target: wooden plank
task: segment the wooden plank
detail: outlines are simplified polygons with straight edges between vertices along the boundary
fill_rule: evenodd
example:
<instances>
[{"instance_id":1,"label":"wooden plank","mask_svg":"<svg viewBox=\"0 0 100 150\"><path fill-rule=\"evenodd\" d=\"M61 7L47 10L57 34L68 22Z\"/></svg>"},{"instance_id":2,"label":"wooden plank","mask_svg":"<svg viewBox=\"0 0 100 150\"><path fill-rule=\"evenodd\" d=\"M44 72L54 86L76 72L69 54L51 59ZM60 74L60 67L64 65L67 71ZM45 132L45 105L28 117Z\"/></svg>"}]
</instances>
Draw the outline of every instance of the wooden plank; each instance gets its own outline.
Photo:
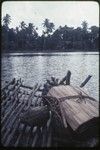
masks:
<instances>
[{"instance_id":1,"label":"wooden plank","mask_svg":"<svg viewBox=\"0 0 100 150\"><path fill-rule=\"evenodd\" d=\"M68 70L67 75L61 80L59 84L64 84L64 81L66 81L66 85L69 85L70 83L71 72Z\"/></svg>"},{"instance_id":2,"label":"wooden plank","mask_svg":"<svg viewBox=\"0 0 100 150\"><path fill-rule=\"evenodd\" d=\"M12 121L11 119L13 118L14 115L14 118L16 117L17 114L18 114L18 112L20 112L23 108L25 106L25 103L22 105L23 101L22 101L22 103L19 103L18 105L10 115L6 122L4 125L1 130L3 132L7 127L10 122L10 120ZM20 109L20 111L18 111ZM20 107L22 107L20 108ZM17 112L17 114L16 113ZM25 96L26 96L26 95ZM24 100L24 99L23 100ZM23 106L24 105L24 106ZM18 112L17 111L18 111Z\"/></svg>"},{"instance_id":3,"label":"wooden plank","mask_svg":"<svg viewBox=\"0 0 100 150\"><path fill-rule=\"evenodd\" d=\"M15 100L10 108L11 109L7 111L5 115L1 121L1 124L3 124L7 119L12 112L15 108L16 104L17 104L19 99L22 97L23 93L22 92L20 96L19 94L18 100Z\"/></svg>"},{"instance_id":4,"label":"wooden plank","mask_svg":"<svg viewBox=\"0 0 100 150\"><path fill-rule=\"evenodd\" d=\"M21 87L26 88L27 90L27 88L31 90L33 89L33 87L25 85L22 84Z\"/></svg>"},{"instance_id":5,"label":"wooden plank","mask_svg":"<svg viewBox=\"0 0 100 150\"><path fill-rule=\"evenodd\" d=\"M14 145L14 147L17 147L19 143L20 142L23 135L25 131L26 127L27 126L23 124L22 131L20 132Z\"/></svg>"},{"instance_id":6,"label":"wooden plank","mask_svg":"<svg viewBox=\"0 0 100 150\"><path fill-rule=\"evenodd\" d=\"M92 101L89 99L88 98L88 103L89 103L94 106L98 111L99 108L99 100L97 101Z\"/></svg>"},{"instance_id":7,"label":"wooden plank","mask_svg":"<svg viewBox=\"0 0 100 150\"><path fill-rule=\"evenodd\" d=\"M4 144L4 146L9 146L10 141L12 140L17 128L19 127L20 122L17 122L11 133L7 139Z\"/></svg>"},{"instance_id":8,"label":"wooden plank","mask_svg":"<svg viewBox=\"0 0 100 150\"><path fill-rule=\"evenodd\" d=\"M41 102L42 98L39 98L37 103L39 107L40 105L41 107Z\"/></svg>"},{"instance_id":9,"label":"wooden plank","mask_svg":"<svg viewBox=\"0 0 100 150\"><path fill-rule=\"evenodd\" d=\"M6 86L1 89L2 92L4 90L7 89L10 84L14 84L15 82L15 78L13 78Z\"/></svg>"},{"instance_id":10,"label":"wooden plank","mask_svg":"<svg viewBox=\"0 0 100 150\"><path fill-rule=\"evenodd\" d=\"M26 104L24 102L24 104L20 106L20 107L16 113L14 117L10 122L7 127L9 128L13 128L15 121L18 120L18 117L25 106Z\"/></svg>"},{"instance_id":11,"label":"wooden plank","mask_svg":"<svg viewBox=\"0 0 100 150\"><path fill-rule=\"evenodd\" d=\"M71 96L78 95L78 94L71 86L67 85L68 86L60 85L62 86L57 86L56 88L56 86L50 89L47 95L50 96L58 98L69 96Z\"/></svg>"},{"instance_id":12,"label":"wooden plank","mask_svg":"<svg viewBox=\"0 0 100 150\"><path fill-rule=\"evenodd\" d=\"M50 129L48 136L47 143L47 147L51 147L52 141L52 130Z\"/></svg>"},{"instance_id":13,"label":"wooden plank","mask_svg":"<svg viewBox=\"0 0 100 150\"><path fill-rule=\"evenodd\" d=\"M15 90L14 90L12 94L7 97L7 99L4 99L6 100L2 102L1 105L2 106L4 106L7 101L12 97L10 96L14 96L16 93L16 91L17 93L21 85L20 83Z\"/></svg>"},{"instance_id":14,"label":"wooden plank","mask_svg":"<svg viewBox=\"0 0 100 150\"><path fill-rule=\"evenodd\" d=\"M69 86L65 86L65 90L68 95L67 96L73 95L71 96L75 95L78 95L80 91L79 92L75 90L73 86L71 85Z\"/></svg>"},{"instance_id":15,"label":"wooden plank","mask_svg":"<svg viewBox=\"0 0 100 150\"><path fill-rule=\"evenodd\" d=\"M71 85L71 86L73 89L74 90L78 93L81 91L83 95L88 96L89 96L82 88L75 86L75 87Z\"/></svg>"},{"instance_id":16,"label":"wooden plank","mask_svg":"<svg viewBox=\"0 0 100 150\"><path fill-rule=\"evenodd\" d=\"M90 119L92 118L90 117L94 117L98 110L97 111L97 107L95 108L87 101L85 105L84 101L81 101L80 99L80 103L79 103L75 101L79 98L75 99L71 99L67 100L67 98L63 103L62 101L63 105L63 110L64 108L68 116L69 115L71 117L75 115L78 115L76 116L75 116L74 121L76 117L76 120L77 118L77 116L80 114L81 117L83 115L79 112L82 112L84 115L83 119L81 119L82 123ZM71 94L71 96L74 95L72 96L77 95L77 97L80 93L80 89L77 89L72 86L57 86L59 87L54 87L51 89L50 90L48 93L49 96L52 96L57 98L60 97L70 96ZM81 89L81 94L87 96L87 94L85 94ZM88 109L86 112L86 108ZM61 111L62 113L62 108ZM78 119L80 119L79 117ZM82 109L83 108L85 109Z\"/></svg>"},{"instance_id":17,"label":"wooden plank","mask_svg":"<svg viewBox=\"0 0 100 150\"><path fill-rule=\"evenodd\" d=\"M66 124L65 114L62 108L62 104L59 104L61 112L61 114L63 122L65 128L67 128L67 122Z\"/></svg>"},{"instance_id":18,"label":"wooden plank","mask_svg":"<svg viewBox=\"0 0 100 150\"><path fill-rule=\"evenodd\" d=\"M15 101L11 107L11 109L7 111L7 112L1 121L1 124L3 124L7 119L13 110L14 110L17 103L17 101Z\"/></svg>"},{"instance_id":19,"label":"wooden plank","mask_svg":"<svg viewBox=\"0 0 100 150\"><path fill-rule=\"evenodd\" d=\"M6 131L7 132L2 132L1 130L1 142L4 146L4 143L7 138L7 137L9 134L11 130L11 129L8 128Z\"/></svg>"},{"instance_id":20,"label":"wooden plank","mask_svg":"<svg viewBox=\"0 0 100 150\"><path fill-rule=\"evenodd\" d=\"M29 132L28 132L26 141L25 145L26 147L31 146L29 144L31 137L32 131L34 127L30 127Z\"/></svg>"},{"instance_id":21,"label":"wooden plank","mask_svg":"<svg viewBox=\"0 0 100 150\"><path fill-rule=\"evenodd\" d=\"M64 126L66 126L66 120L67 120L69 124L72 128L74 130L76 130L80 125L94 117L98 117L98 112L97 114L98 110L96 106L96 108L90 103L89 102L86 98L81 100L80 98L80 102L76 101L79 99L78 97L75 99L70 98L68 101L66 96L80 96L80 93L85 96L87 96L89 95L85 93L82 89L80 91L80 88L76 88L72 86L67 85L67 86L62 85L60 86L56 86L50 89L47 95L48 96L56 97L60 102L59 98L64 97L66 97L66 100L61 102L61 104L60 108L62 116ZM67 119L64 119L64 115L65 117ZM86 104L85 102L84 100L86 100Z\"/></svg>"},{"instance_id":22,"label":"wooden plank","mask_svg":"<svg viewBox=\"0 0 100 150\"><path fill-rule=\"evenodd\" d=\"M67 100L64 102L62 102L63 106L68 112L69 115L73 115L79 113L81 110L80 106L79 105L78 103L77 105L77 101L76 104L72 104L76 102L70 101L72 100L68 101Z\"/></svg>"},{"instance_id":23,"label":"wooden plank","mask_svg":"<svg viewBox=\"0 0 100 150\"><path fill-rule=\"evenodd\" d=\"M74 131L75 130L79 127L79 122L76 120L75 119L72 115L71 118L68 114L67 116L67 113L65 109L62 109L65 111L66 115L65 117L66 117L67 122L71 127Z\"/></svg>"},{"instance_id":24,"label":"wooden plank","mask_svg":"<svg viewBox=\"0 0 100 150\"><path fill-rule=\"evenodd\" d=\"M91 104L87 99L86 104L84 102L81 107L84 109L85 109L85 111L89 110L91 112L91 116L93 113L93 116L98 117L99 117L99 101L98 103L96 102L97 107L95 107L92 105Z\"/></svg>"},{"instance_id":25,"label":"wooden plank","mask_svg":"<svg viewBox=\"0 0 100 150\"><path fill-rule=\"evenodd\" d=\"M75 120L81 123L79 125L87 121L88 120L89 120L95 116L96 117L97 117L94 112L94 115L92 112L91 114L91 110L89 110L89 108L87 108L88 110L89 112L90 111L90 114L86 112L88 111L85 110L84 110L86 106L84 106L84 109L82 109L82 105L84 104L85 105L87 104L82 103L81 105L80 103L80 107L77 107L76 112L75 114L75 108L74 110L75 107L70 108L68 105L69 102L70 104L70 101L68 101L66 105L66 103L63 104L63 106L66 112L66 117L68 114L69 118L73 118L73 117L77 119Z\"/></svg>"},{"instance_id":26,"label":"wooden plank","mask_svg":"<svg viewBox=\"0 0 100 150\"><path fill-rule=\"evenodd\" d=\"M35 94L40 87L40 86L37 85L39 84L36 84L33 89L33 90L30 94L28 98L28 102L27 100L28 104L28 106L24 109L27 110L28 110L32 102L32 100Z\"/></svg>"},{"instance_id":27,"label":"wooden plank","mask_svg":"<svg viewBox=\"0 0 100 150\"><path fill-rule=\"evenodd\" d=\"M66 108L65 108L65 111L66 111L66 116L68 116L66 117L67 121L69 121L69 124L73 127L72 124L74 124L74 121L78 122L80 126L82 124L85 122L91 119L94 117L92 114L91 116L87 114L84 110L81 109L81 111L79 113L74 114L73 116L70 112L70 110L68 115L68 109L66 110ZM69 121L72 118L73 119L73 122L71 122ZM69 120L67 119L67 117L69 117ZM79 126L76 126L76 128ZM63 107L65 107L65 105ZM76 129L75 129L76 130Z\"/></svg>"},{"instance_id":28,"label":"wooden plank","mask_svg":"<svg viewBox=\"0 0 100 150\"><path fill-rule=\"evenodd\" d=\"M84 87L88 81L89 81L92 76L91 75L87 75L89 76L81 83L80 87Z\"/></svg>"},{"instance_id":29,"label":"wooden plank","mask_svg":"<svg viewBox=\"0 0 100 150\"><path fill-rule=\"evenodd\" d=\"M59 98L60 94L59 96L58 93L53 90L55 89L51 88L48 93L47 96L51 96L54 97Z\"/></svg>"},{"instance_id":30,"label":"wooden plank","mask_svg":"<svg viewBox=\"0 0 100 150\"><path fill-rule=\"evenodd\" d=\"M47 126L46 125L42 127L42 138L41 147L46 147L47 139Z\"/></svg>"},{"instance_id":31,"label":"wooden plank","mask_svg":"<svg viewBox=\"0 0 100 150\"><path fill-rule=\"evenodd\" d=\"M31 147L35 147L37 141L39 136L38 134L39 130L39 128L37 128L35 132L35 133L32 143Z\"/></svg>"},{"instance_id":32,"label":"wooden plank","mask_svg":"<svg viewBox=\"0 0 100 150\"><path fill-rule=\"evenodd\" d=\"M13 134L14 136L15 132L19 125L19 123L18 121L15 125L14 130L13 128L12 132L10 128L7 128L7 130L3 136L2 137L2 143L5 147L5 144L9 145L8 144L10 141L12 137L13 139ZM10 135L10 133L11 133L11 134Z\"/></svg>"},{"instance_id":33,"label":"wooden plank","mask_svg":"<svg viewBox=\"0 0 100 150\"><path fill-rule=\"evenodd\" d=\"M93 101L97 101L97 100L87 94L83 89L79 87L76 87L70 86L78 93L82 92L80 93L90 101L95 102Z\"/></svg>"},{"instance_id":34,"label":"wooden plank","mask_svg":"<svg viewBox=\"0 0 100 150\"><path fill-rule=\"evenodd\" d=\"M47 147L51 147L52 145L52 132L53 132L51 123L52 121L52 112L50 110L50 118L47 123Z\"/></svg>"}]
</instances>

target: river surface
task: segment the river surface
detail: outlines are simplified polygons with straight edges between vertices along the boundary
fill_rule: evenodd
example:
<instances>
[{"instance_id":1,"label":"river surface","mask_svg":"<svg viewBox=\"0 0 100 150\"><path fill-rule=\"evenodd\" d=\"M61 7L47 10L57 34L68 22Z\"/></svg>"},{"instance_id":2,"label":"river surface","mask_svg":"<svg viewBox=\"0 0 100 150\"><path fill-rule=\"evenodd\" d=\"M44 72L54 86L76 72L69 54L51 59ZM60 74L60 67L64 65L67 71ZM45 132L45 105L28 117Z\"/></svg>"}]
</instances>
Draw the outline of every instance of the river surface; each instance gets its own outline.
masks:
<instances>
[{"instance_id":1,"label":"river surface","mask_svg":"<svg viewBox=\"0 0 100 150\"><path fill-rule=\"evenodd\" d=\"M80 85L83 81L88 75L92 75L92 77L89 82L85 85L84 90L87 90L90 95L97 99L99 99L99 56L98 52L78 52L72 53L68 52L70 53L48 53L50 54L44 53L24 53L26 54L21 53L17 53L3 54L2 56L1 75L2 83L3 85L4 81L11 81L14 77L18 79L21 78L23 78L22 79L26 85L32 86L36 83L42 83L42 84L46 82L46 79L50 79L51 76L61 79L65 76L68 70L70 70L72 74L71 77L71 84L76 86L80 86Z\"/></svg>"}]
</instances>

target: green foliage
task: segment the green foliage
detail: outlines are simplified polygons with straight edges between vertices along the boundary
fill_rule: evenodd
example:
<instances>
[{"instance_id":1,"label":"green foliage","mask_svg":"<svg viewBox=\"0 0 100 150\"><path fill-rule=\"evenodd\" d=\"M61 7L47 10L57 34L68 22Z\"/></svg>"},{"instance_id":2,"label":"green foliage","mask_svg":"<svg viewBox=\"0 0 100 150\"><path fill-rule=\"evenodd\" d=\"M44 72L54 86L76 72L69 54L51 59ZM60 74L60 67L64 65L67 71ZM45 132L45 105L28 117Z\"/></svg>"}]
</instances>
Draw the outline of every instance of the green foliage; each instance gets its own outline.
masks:
<instances>
[{"instance_id":1,"label":"green foliage","mask_svg":"<svg viewBox=\"0 0 100 150\"><path fill-rule=\"evenodd\" d=\"M7 15L3 18L2 33L2 52L17 52L19 51L24 52L24 51L28 52L33 51L33 52L44 51L55 51L53 50L62 51L75 51L79 50L82 51L86 51L98 50L99 34L99 27L95 26L90 26L92 27L88 28L88 23L85 21L82 22L82 27L77 27L76 29L72 27L68 27L67 25L63 26L65 27L59 26L59 28L55 30L55 26L49 19L45 19L42 25L43 25L43 32L41 36L38 35L38 29L33 23L29 23L28 26L23 20L20 24L19 27L14 28L16 29L10 28L9 29L9 25L11 21L11 19L10 15L6 14Z\"/></svg>"}]
</instances>

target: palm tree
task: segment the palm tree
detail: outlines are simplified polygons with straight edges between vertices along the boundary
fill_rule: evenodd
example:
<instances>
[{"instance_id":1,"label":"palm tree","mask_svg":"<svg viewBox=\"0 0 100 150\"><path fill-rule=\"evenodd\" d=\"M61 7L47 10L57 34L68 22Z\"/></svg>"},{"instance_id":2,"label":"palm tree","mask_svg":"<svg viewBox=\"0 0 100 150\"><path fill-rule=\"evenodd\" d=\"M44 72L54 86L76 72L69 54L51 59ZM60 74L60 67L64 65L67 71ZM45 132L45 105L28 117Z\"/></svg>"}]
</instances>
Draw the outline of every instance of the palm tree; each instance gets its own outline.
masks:
<instances>
[{"instance_id":1,"label":"palm tree","mask_svg":"<svg viewBox=\"0 0 100 150\"><path fill-rule=\"evenodd\" d=\"M89 29L91 30L90 35L90 40L92 44L92 46L95 50L96 47L98 49L99 44L98 46L99 36L99 27L93 26L92 25Z\"/></svg>"},{"instance_id":2,"label":"palm tree","mask_svg":"<svg viewBox=\"0 0 100 150\"><path fill-rule=\"evenodd\" d=\"M7 14L3 17L3 21L2 32L2 42L3 40L2 44L4 49L7 50L8 50L9 44L8 34L9 30L9 25L11 21L11 18L9 14Z\"/></svg>"},{"instance_id":3,"label":"palm tree","mask_svg":"<svg viewBox=\"0 0 100 150\"><path fill-rule=\"evenodd\" d=\"M21 29L24 30L26 29L26 25L24 21L23 20L20 24Z\"/></svg>"},{"instance_id":4,"label":"palm tree","mask_svg":"<svg viewBox=\"0 0 100 150\"><path fill-rule=\"evenodd\" d=\"M85 31L87 31L88 27L88 23L85 21L83 21L81 25L82 25L82 29Z\"/></svg>"},{"instance_id":5,"label":"palm tree","mask_svg":"<svg viewBox=\"0 0 100 150\"><path fill-rule=\"evenodd\" d=\"M11 21L11 18L9 14L5 14L7 15L3 17L3 26L8 30L9 29L9 25Z\"/></svg>"},{"instance_id":6,"label":"palm tree","mask_svg":"<svg viewBox=\"0 0 100 150\"><path fill-rule=\"evenodd\" d=\"M23 49L26 45L26 31L27 27L25 22L23 21L22 21L19 26L21 30L20 29L19 36L19 42L20 40L19 44L20 42L20 47Z\"/></svg>"},{"instance_id":7,"label":"palm tree","mask_svg":"<svg viewBox=\"0 0 100 150\"><path fill-rule=\"evenodd\" d=\"M53 32L54 28L54 23L50 22L49 19L45 19L43 23L43 27L45 28L45 32L44 30L45 34L49 35L48 34Z\"/></svg>"},{"instance_id":8,"label":"palm tree","mask_svg":"<svg viewBox=\"0 0 100 150\"><path fill-rule=\"evenodd\" d=\"M34 44L35 46L35 39L37 38L38 34L36 30L38 29L32 24L34 23L29 23L27 28L26 31L27 38L27 42L30 48L31 46L31 49Z\"/></svg>"},{"instance_id":9,"label":"palm tree","mask_svg":"<svg viewBox=\"0 0 100 150\"><path fill-rule=\"evenodd\" d=\"M43 45L43 49L45 49L46 37L50 35L49 34L53 32L55 26L54 23L50 22L49 19L46 18L43 23L42 26L43 24L44 29L43 34L44 40Z\"/></svg>"},{"instance_id":10,"label":"palm tree","mask_svg":"<svg viewBox=\"0 0 100 150\"><path fill-rule=\"evenodd\" d=\"M29 23L27 29L28 33L31 35L33 33L35 25L34 27L33 23Z\"/></svg>"},{"instance_id":11,"label":"palm tree","mask_svg":"<svg viewBox=\"0 0 100 150\"><path fill-rule=\"evenodd\" d=\"M88 23L85 21L83 21L81 25L82 25L82 48L85 49L87 48L87 43L86 42L88 38L88 29L87 31L88 27Z\"/></svg>"}]
</instances>

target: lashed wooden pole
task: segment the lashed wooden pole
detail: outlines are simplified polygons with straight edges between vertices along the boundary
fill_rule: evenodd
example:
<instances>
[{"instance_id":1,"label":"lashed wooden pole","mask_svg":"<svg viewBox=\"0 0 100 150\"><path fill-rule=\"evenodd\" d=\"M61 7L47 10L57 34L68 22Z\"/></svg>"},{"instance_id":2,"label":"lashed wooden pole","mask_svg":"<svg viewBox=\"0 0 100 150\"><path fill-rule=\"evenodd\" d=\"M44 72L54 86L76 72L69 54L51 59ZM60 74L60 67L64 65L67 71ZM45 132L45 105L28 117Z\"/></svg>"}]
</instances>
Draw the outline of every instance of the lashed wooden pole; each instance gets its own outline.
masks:
<instances>
[{"instance_id":1,"label":"lashed wooden pole","mask_svg":"<svg viewBox=\"0 0 100 150\"><path fill-rule=\"evenodd\" d=\"M9 85L10 85L14 84L16 79L14 77L13 79L10 83L9 81L8 84L4 87L0 90L3 91L9 87Z\"/></svg>"},{"instance_id":2,"label":"lashed wooden pole","mask_svg":"<svg viewBox=\"0 0 100 150\"><path fill-rule=\"evenodd\" d=\"M67 75L61 80L59 84L64 84L64 81L66 81L66 85L70 85L70 80L71 74L70 70L68 70Z\"/></svg>"},{"instance_id":3,"label":"lashed wooden pole","mask_svg":"<svg viewBox=\"0 0 100 150\"><path fill-rule=\"evenodd\" d=\"M71 74L70 70L68 70L66 78L66 85L70 85L70 82Z\"/></svg>"},{"instance_id":4,"label":"lashed wooden pole","mask_svg":"<svg viewBox=\"0 0 100 150\"><path fill-rule=\"evenodd\" d=\"M79 86L81 87L84 87L88 81L89 81L92 76L91 75L87 75L89 76L83 81L85 82L81 82L83 83Z\"/></svg>"}]
</instances>

